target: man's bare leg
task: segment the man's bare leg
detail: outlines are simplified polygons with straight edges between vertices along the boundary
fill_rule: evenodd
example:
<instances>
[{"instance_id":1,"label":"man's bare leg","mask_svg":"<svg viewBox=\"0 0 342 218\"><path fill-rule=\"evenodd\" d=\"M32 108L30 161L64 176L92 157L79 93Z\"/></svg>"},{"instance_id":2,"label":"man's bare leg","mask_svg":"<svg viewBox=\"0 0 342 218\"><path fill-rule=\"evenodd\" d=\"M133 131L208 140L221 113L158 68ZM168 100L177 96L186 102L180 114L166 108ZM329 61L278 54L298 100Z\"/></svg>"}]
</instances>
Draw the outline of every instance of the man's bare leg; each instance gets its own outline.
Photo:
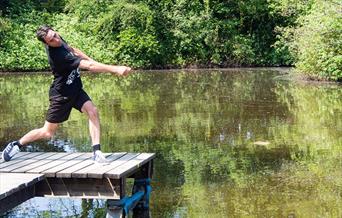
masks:
<instances>
[{"instance_id":1,"label":"man's bare leg","mask_svg":"<svg viewBox=\"0 0 342 218\"><path fill-rule=\"evenodd\" d=\"M44 139L51 138L57 129L59 124L51 123L47 121L46 121L43 127L41 128L32 130L26 134L18 141L14 141L9 143L3 151L2 154L2 159L5 161L10 161L20 150L20 146L24 145L31 142L41 139Z\"/></svg>"},{"instance_id":2,"label":"man's bare leg","mask_svg":"<svg viewBox=\"0 0 342 218\"><path fill-rule=\"evenodd\" d=\"M82 105L81 111L87 115L89 120L89 130L92 142L92 145L95 145L100 144L100 124L99 115L97 109L93 103L89 100Z\"/></svg>"},{"instance_id":3,"label":"man's bare leg","mask_svg":"<svg viewBox=\"0 0 342 218\"><path fill-rule=\"evenodd\" d=\"M23 136L19 141L20 144L23 145L41 139L49 139L53 136L56 131L58 127L58 124L56 123L51 123L47 121L45 121L45 123L43 127L41 128L32 130Z\"/></svg>"},{"instance_id":4,"label":"man's bare leg","mask_svg":"<svg viewBox=\"0 0 342 218\"><path fill-rule=\"evenodd\" d=\"M93 159L95 163L104 164L108 164L109 162L105 157L101 151L100 140L100 124L99 115L97 109L93 103L89 100L82 105L81 111L87 115L89 120L89 128L90 134L92 141L93 155Z\"/></svg>"}]
</instances>

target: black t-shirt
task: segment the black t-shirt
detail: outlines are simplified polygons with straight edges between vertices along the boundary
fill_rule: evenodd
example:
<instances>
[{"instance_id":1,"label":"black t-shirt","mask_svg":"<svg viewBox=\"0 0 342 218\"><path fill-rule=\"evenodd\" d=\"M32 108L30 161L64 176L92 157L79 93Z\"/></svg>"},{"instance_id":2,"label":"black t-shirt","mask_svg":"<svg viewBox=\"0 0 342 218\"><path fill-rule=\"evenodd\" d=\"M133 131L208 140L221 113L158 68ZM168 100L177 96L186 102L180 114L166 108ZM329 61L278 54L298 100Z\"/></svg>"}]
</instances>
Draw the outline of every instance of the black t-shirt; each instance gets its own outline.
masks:
<instances>
[{"instance_id":1,"label":"black t-shirt","mask_svg":"<svg viewBox=\"0 0 342 218\"><path fill-rule=\"evenodd\" d=\"M59 47L54 47L46 46L46 50L48 58L49 63L51 67L54 78L53 82L50 88L50 96L62 95L63 96L71 97L79 93L82 88L82 83L80 77L79 66L81 58L73 54L71 50L68 46L65 41L62 40L62 45Z\"/></svg>"}]
</instances>

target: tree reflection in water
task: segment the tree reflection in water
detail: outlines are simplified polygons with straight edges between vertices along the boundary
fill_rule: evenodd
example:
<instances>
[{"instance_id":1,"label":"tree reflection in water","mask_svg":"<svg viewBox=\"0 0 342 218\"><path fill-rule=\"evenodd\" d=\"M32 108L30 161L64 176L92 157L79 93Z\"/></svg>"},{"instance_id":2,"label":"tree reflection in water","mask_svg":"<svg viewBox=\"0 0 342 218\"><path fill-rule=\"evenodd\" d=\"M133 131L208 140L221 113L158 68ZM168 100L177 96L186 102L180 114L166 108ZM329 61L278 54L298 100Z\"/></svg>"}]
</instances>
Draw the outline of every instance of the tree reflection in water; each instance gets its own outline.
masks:
<instances>
[{"instance_id":1,"label":"tree reflection in water","mask_svg":"<svg viewBox=\"0 0 342 218\"><path fill-rule=\"evenodd\" d=\"M303 84L289 80L280 80L279 77L284 71L258 69L235 70L185 71L151 71L139 72L123 79L107 74L83 74L84 86L99 109L102 123L102 142L104 151L156 152L153 188L150 213L152 217L226 217L231 216L284 217L288 216L309 217L319 216L342 217L341 201L342 171L342 90L340 86ZM42 125L48 104L47 92L51 77L45 74L23 75L8 75L0 75L0 128L0 145L19 137L27 131ZM17 216L23 214L27 217L58 215L73 217L101 217L105 212L105 201L56 200L35 198L10 211L8 216ZM87 119L81 114L73 110L70 120L62 125L53 139L47 143L43 141L33 143L30 149L42 151L90 151ZM42 209L44 203L52 206L50 210Z\"/></svg>"}]
</instances>

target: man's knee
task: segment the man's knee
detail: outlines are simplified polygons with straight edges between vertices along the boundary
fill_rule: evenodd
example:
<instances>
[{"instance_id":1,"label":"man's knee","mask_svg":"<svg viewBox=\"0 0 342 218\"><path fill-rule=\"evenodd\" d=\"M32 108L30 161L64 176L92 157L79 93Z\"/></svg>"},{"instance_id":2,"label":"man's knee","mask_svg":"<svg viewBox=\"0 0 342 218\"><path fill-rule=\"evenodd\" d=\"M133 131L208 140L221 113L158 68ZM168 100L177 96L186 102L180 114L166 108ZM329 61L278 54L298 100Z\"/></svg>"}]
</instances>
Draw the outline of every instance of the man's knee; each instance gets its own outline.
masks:
<instances>
[{"instance_id":1,"label":"man's knee","mask_svg":"<svg viewBox=\"0 0 342 218\"><path fill-rule=\"evenodd\" d=\"M49 123L51 122L46 121L43 127L39 129L40 131L41 137L44 138L48 139L52 138L56 131L58 127L58 124L54 123Z\"/></svg>"},{"instance_id":2,"label":"man's knee","mask_svg":"<svg viewBox=\"0 0 342 218\"><path fill-rule=\"evenodd\" d=\"M90 119L97 119L99 116L97 108L95 106L90 108L87 110L87 113Z\"/></svg>"},{"instance_id":3,"label":"man's knee","mask_svg":"<svg viewBox=\"0 0 342 218\"><path fill-rule=\"evenodd\" d=\"M48 130L44 128L41 129L41 134L43 138L47 139L51 139L53 137L54 133L54 131Z\"/></svg>"}]
</instances>

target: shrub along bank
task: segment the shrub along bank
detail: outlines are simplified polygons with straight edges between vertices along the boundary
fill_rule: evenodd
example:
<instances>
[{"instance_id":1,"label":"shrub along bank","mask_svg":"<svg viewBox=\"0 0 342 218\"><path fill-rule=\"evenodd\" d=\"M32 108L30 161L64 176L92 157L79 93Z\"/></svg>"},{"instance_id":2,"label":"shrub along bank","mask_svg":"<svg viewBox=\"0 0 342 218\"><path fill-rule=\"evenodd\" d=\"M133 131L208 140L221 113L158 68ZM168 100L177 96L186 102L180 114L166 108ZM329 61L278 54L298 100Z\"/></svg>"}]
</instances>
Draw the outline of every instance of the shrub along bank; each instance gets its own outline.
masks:
<instances>
[{"instance_id":1,"label":"shrub along bank","mask_svg":"<svg viewBox=\"0 0 342 218\"><path fill-rule=\"evenodd\" d=\"M69 44L82 50L97 60L107 63L118 64L126 64L136 68L205 67L257 66L289 66L294 64L301 71L317 77L335 80L341 79L341 35L341 21L334 1L310 0L233 0L226 1L210 0L102 0L93 1L87 0L52 0L38 1L2 0L0 8L0 70L46 70L48 66L42 45L35 37L35 31L41 24L49 24L57 30ZM318 15L329 14L329 19ZM316 30L323 25L322 29Z\"/></svg>"}]
</instances>

